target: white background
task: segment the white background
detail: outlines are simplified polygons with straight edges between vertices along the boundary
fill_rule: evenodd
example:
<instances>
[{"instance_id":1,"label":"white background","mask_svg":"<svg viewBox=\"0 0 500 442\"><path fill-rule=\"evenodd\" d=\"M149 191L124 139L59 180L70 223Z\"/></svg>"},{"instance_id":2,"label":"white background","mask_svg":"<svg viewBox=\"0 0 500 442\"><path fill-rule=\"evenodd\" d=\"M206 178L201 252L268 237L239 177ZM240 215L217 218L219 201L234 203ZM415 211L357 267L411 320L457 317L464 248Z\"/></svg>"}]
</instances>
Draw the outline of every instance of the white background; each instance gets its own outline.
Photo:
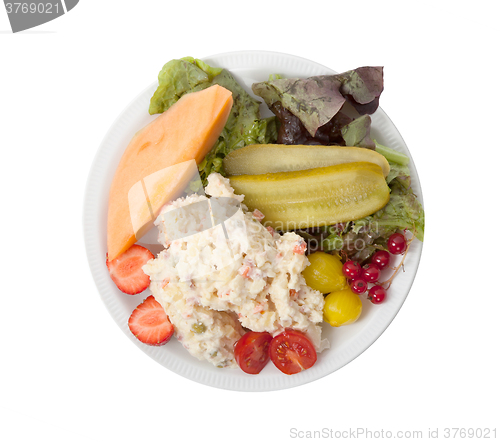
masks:
<instances>
[{"instance_id":1,"label":"white background","mask_svg":"<svg viewBox=\"0 0 500 442\"><path fill-rule=\"evenodd\" d=\"M198 440L289 441L292 427L302 431L327 429L421 430L426 439L429 428L439 428L441 440L446 427L495 428L500 439L499 404L499 346L498 217L499 142L498 19L492 1L416 2L251 1L246 3L222 0L197 6L190 2L147 0L133 2L84 0L62 18L21 34L11 34L4 8L0 5L0 107L2 272L1 283L0 441L137 441ZM85 183L92 161L105 132L124 107L153 80L166 61L188 55L203 57L218 53L251 49L286 52L314 60L339 72L364 65L384 65L386 87L380 103L400 131L412 153L421 180L427 219L425 243L419 271L405 305L383 335L361 356L330 376L299 388L267 393L242 393L213 389L172 374L140 351L116 326L100 299L88 269L82 235L82 211Z\"/></svg>"}]
</instances>

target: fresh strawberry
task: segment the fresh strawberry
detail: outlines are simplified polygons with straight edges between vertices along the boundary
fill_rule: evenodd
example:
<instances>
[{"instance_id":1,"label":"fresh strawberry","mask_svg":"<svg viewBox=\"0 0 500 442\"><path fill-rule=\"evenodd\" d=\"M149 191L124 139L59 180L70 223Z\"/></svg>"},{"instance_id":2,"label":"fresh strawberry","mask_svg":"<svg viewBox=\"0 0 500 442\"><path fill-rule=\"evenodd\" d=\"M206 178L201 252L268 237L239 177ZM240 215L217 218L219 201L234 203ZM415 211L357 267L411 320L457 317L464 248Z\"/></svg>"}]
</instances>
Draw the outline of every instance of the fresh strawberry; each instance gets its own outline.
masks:
<instances>
[{"instance_id":1,"label":"fresh strawberry","mask_svg":"<svg viewBox=\"0 0 500 442\"><path fill-rule=\"evenodd\" d=\"M133 312L130 317L128 323L130 331L142 342L147 345L158 346L166 344L170 339L174 332L174 328L163 308L151 295L144 300Z\"/></svg>"},{"instance_id":2,"label":"fresh strawberry","mask_svg":"<svg viewBox=\"0 0 500 442\"><path fill-rule=\"evenodd\" d=\"M106 260L108 270L112 279L118 288L123 292L127 294L134 295L142 292L149 287L150 279L142 270L142 266L146 264L150 259L154 258L153 254L147 249L138 245L132 245L129 249L112 261Z\"/></svg>"}]
</instances>

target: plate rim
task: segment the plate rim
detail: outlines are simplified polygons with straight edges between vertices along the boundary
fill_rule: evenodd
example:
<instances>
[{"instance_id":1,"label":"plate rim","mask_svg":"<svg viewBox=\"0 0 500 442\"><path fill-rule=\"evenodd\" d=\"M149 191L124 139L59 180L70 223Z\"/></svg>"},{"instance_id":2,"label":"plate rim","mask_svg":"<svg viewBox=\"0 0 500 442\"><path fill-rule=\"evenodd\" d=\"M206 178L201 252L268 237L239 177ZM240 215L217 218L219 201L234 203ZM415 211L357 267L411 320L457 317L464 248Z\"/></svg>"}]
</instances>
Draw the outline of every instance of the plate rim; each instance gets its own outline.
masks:
<instances>
[{"instance_id":1,"label":"plate rim","mask_svg":"<svg viewBox=\"0 0 500 442\"><path fill-rule=\"evenodd\" d=\"M379 326L361 346L345 355L336 355L341 360L336 363L330 362L329 366L334 365L334 369L319 369L315 366L304 372L291 376L287 376L280 373L275 377L266 378L266 382L255 382L259 376L249 376L236 378L240 382L223 382L235 379L221 375L209 376L208 371L202 368L203 374L196 375L198 369L186 369L183 363L179 364L167 364L157 356L157 350L162 348L145 346L132 336L128 329L127 324L121 321L103 293L105 285L109 285L110 279L103 277L101 269L104 264L95 259L95 251L98 240L97 232L92 235L91 228L97 214L92 212L92 207L97 205L91 199L99 189L95 189L95 183L99 170L99 164L101 157L112 154L108 145L112 135L130 110L152 87L156 87L157 82L153 82L143 89L126 105L114 120L102 139L96 152L89 171L85 188L82 218L83 235L88 264L96 287L102 302L115 322L128 338L145 353L159 364L180 376L195 382L216 388L234 391L256 392L265 391L274 391L291 388L306 384L322 378L340 369L358 357L372 345L386 330L400 311L410 291L417 273L422 253L423 243L417 241L412 252L417 264L412 269L411 280L407 281L407 291L398 301L389 315L385 314L383 324ZM214 59L251 56L286 58L294 62L312 66L326 72L335 72L330 68L307 58L291 54L273 51L257 50L245 50L219 53L201 58L204 61ZM380 107L377 111L388 123L397 134L405 151L410 157L412 180L412 189L417 195L423 207L423 197L419 177L411 153L398 130L387 114ZM96 206L93 212L98 212ZM274 379L268 383L267 379Z\"/></svg>"}]
</instances>

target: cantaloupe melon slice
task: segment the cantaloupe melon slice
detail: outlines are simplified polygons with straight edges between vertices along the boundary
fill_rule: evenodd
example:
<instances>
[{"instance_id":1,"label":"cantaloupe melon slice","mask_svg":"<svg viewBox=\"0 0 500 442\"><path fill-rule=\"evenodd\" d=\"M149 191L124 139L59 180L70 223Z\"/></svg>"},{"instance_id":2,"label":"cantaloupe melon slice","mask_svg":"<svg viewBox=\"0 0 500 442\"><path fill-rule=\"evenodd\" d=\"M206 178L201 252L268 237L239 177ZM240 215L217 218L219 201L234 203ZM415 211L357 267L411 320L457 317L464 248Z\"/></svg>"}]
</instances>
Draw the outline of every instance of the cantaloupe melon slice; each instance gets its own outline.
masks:
<instances>
[{"instance_id":1,"label":"cantaloupe melon slice","mask_svg":"<svg viewBox=\"0 0 500 442\"><path fill-rule=\"evenodd\" d=\"M192 166L179 164L193 160L200 163L216 142L228 118L233 102L231 92L217 84L201 91L184 95L174 105L135 135L124 152L112 182L109 200L107 237L108 259L113 260L138 240L148 229L164 204L178 196L179 190L182 192L186 183L186 176L192 174ZM180 166L172 169L172 176L164 172L153 174L175 165ZM149 201L145 207L144 198L138 190L142 187Z\"/></svg>"},{"instance_id":2,"label":"cantaloupe melon slice","mask_svg":"<svg viewBox=\"0 0 500 442\"><path fill-rule=\"evenodd\" d=\"M200 180L200 177L196 161L193 159L160 170L151 174L134 184L128 193L129 211L134 234L137 239L141 238L152 226L158 214L154 208L161 208L165 203L165 196L167 195L171 201L183 195L183 191L188 188L191 181Z\"/></svg>"}]
</instances>

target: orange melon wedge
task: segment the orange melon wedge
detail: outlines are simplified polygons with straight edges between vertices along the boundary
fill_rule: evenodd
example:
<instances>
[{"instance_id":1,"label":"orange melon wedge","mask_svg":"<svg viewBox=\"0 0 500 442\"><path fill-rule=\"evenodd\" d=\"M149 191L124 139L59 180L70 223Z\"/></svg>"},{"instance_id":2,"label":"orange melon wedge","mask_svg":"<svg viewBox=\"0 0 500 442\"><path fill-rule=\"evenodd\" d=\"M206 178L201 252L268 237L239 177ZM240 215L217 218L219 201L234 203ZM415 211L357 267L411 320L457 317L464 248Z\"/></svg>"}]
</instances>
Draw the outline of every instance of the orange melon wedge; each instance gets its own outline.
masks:
<instances>
[{"instance_id":1,"label":"orange melon wedge","mask_svg":"<svg viewBox=\"0 0 500 442\"><path fill-rule=\"evenodd\" d=\"M136 134L130 142L121 159L111 185L108 210L107 237L108 259L112 260L125 251L148 231L163 205L179 196L193 175L193 165L201 162L214 145L226 123L233 103L231 92L217 84L204 90L184 95L175 104Z\"/></svg>"}]
</instances>

